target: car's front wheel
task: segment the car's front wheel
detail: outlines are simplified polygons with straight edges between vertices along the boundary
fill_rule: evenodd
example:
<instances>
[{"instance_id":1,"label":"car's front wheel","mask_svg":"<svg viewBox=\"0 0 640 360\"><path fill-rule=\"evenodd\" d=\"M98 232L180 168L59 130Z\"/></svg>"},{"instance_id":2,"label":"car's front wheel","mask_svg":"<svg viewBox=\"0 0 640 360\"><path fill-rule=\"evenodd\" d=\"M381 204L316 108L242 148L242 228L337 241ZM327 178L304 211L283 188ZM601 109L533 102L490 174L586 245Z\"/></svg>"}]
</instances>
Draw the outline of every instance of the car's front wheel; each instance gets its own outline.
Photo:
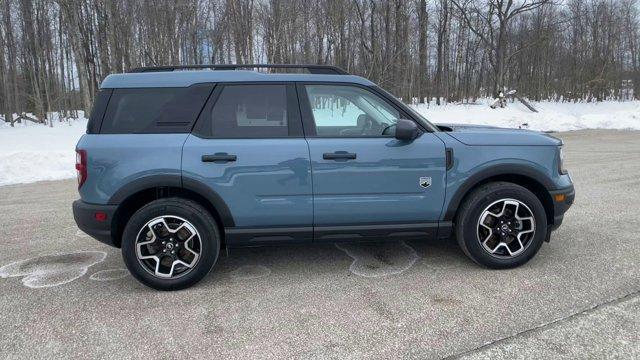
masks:
<instances>
[{"instance_id":1,"label":"car's front wheel","mask_svg":"<svg viewBox=\"0 0 640 360\"><path fill-rule=\"evenodd\" d=\"M217 260L220 246L220 237L215 221L209 212L196 202L179 198L166 198L153 201L136 211L125 227L122 240L122 251L124 262L134 277L147 286L160 290L177 290L191 286L207 275Z\"/></svg>"},{"instance_id":2,"label":"car's front wheel","mask_svg":"<svg viewBox=\"0 0 640 360\"><path fill-rule=\"evenodd\" d=\"M458 243L467 256L477 263L492 268L512 268L526 263L537 253L545 238L547 230L546 214L542 204L535 194L523 187L512 183L504 182L496 182L486 184L473 191L466 199L458 213L455 230Z\"/></svg>"}]
</instances>

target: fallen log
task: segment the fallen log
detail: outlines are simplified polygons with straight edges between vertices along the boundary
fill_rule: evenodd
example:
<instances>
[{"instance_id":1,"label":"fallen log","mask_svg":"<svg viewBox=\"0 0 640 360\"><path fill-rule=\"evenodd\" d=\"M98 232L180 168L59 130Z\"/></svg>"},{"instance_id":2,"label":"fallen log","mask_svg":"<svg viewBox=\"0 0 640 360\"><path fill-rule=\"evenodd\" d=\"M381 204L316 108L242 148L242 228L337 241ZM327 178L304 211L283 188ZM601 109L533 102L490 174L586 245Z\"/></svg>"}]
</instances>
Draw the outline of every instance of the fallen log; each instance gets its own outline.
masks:
<instances>
[{"instance_id":1,"label":"fallen log","mask_svg":"<svg viewBox=\"0 0 640 360\"><path fill-rule=\"evenodd\" d=\"M517 95L514 94L513 96L529 109L531 111L536 113L538 112L529 102L522 98Z\"/></svg>"}]
</instances>

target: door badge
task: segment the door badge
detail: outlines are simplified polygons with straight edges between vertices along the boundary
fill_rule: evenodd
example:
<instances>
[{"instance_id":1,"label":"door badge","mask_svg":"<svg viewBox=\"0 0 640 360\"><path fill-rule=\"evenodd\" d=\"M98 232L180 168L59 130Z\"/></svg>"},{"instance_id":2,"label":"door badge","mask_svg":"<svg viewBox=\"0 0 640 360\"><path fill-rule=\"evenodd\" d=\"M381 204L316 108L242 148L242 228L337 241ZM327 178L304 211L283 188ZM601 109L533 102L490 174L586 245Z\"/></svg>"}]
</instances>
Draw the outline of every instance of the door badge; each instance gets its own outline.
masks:
<instances>
[{"instance_id":1,"label":"door badge","mask_svg":"<svg viewBox=\"0 0 640 360\"><path fill-rule=\"evenodd\" d=\"M419 185L423 188L428 188L432 183L432 178L430 177L420 177L419 180Z\"/></svg>"}]
</instances>

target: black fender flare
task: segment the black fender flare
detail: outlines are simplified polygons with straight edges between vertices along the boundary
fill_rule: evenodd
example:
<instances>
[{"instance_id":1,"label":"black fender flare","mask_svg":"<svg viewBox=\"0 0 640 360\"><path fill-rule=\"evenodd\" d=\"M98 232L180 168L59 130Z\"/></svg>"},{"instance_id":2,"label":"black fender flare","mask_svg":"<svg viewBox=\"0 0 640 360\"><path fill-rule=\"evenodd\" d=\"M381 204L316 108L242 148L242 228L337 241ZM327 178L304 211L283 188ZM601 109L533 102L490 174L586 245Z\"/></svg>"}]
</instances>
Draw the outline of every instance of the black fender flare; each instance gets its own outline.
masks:
<instances>
[{"instance_id":1,"label":"black fender flare","mask_svg":"<svg viewBox=\"0 0 640 360\"><path fill-rule=\"evenodd\" d=\"M548 191L557 190L554 182L544 173L530 166L519 164L497 164L475 173L464 181L463 183L456 191L448 205L443 218L444 221L453 221L456 214L457 210L465 196L474 188L479 184L492 177L508 175L523 177L527 178L536 182L543 186Z\"/></svg>"},{"instance_id":2,"label":"black fender flare","mask_svg":"<svg viewBox=\"0 0 640 360\"><path fill-rule=\"evenodd\" d=\"M158 174L154 175L149 175L138 178L120 187L108 200L108 204L115 205L119 205L131 196L141 191L158 187L182 187L181 175L177 174Z\"/></svg>"},{"instance_id":3,"label":"black fender flare","mask_svg":"<svg viewBox=\"0 0 640 360\"><path fill-rule=\"evenodd\" d=\"M220 195L204 183L198 180L176 174L160 174L158 175L151 175L139 178L119 188L109 199L108 204L115 205L119 205L131 196L144 190L162 187L172 187L185 189L195 193L202 197L211 204L218 214L225 228L235 226L235 224L229 208Z\"/></svg>"}]
</instances>

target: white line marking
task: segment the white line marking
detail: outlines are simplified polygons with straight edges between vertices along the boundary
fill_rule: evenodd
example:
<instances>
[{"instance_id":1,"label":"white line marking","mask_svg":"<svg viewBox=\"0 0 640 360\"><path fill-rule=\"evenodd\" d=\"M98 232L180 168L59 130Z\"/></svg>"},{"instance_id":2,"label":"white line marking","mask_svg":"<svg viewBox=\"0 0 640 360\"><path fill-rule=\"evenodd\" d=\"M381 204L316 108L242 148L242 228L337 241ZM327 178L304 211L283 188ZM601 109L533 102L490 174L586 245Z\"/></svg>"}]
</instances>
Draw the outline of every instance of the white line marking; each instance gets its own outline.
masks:
<instances>
[{"instance_id":1,"label":"white line marking","mask_svg":"<svg viewBox=\"0 0 640 360\"><path fill-rule=\"evenodd\" d=\"M120 268L118 269L112 269L102 270L92 274L90 277L91 280L98 281L110 281L114 280L121 279L129 275L129 270Z\"/></svg>"},{"instance_id":2,"label":"white line marking","mask_svg":"<svg viewBox=\"0 0 640 360\"><path fill-rule=\"evenodd\" d=\"M0 278L18 277L22 277L22 283L26 286L32 288L43 288L57 286L65 284L75 280L83 276L87 272L88 268L103 261L106 257L106 253L99 251L82 251L78 252L54 254L45 255L18 261L0 267Z\"/></svg>"}]
</instances>

